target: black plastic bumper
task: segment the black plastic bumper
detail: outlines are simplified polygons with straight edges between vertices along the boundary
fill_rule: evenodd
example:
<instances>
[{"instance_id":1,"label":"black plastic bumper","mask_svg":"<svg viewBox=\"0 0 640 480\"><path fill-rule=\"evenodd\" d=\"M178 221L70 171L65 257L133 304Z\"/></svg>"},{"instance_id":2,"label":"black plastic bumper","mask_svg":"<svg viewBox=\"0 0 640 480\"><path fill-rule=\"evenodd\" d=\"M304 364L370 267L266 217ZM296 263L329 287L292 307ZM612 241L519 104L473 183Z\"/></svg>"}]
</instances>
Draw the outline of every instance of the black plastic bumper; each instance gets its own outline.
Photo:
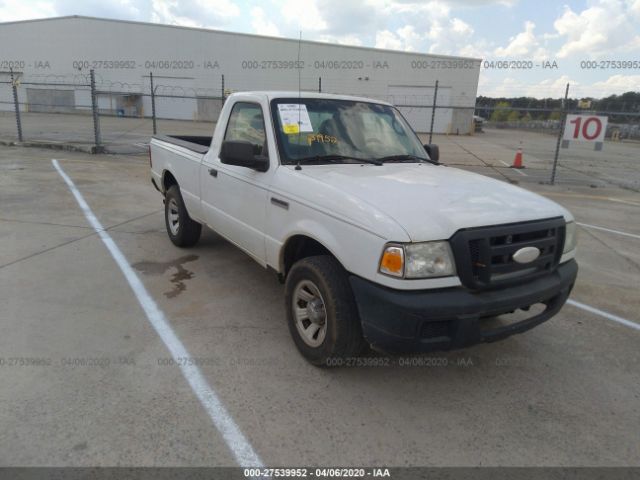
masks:
<instances>
[{"instance_id":1,"label":"black plastic bumper","mask_svg":"<svg viewBox=\"0 0 640 480\"><path fill-rule=\"evenodd\" d=\"M461 287L432 290L411 291L390 289L355 276L349 277L358 308L365 338L374 349L389 352L424 352L464 348L478 343L496 341L532 328L554 316L567 300L576 278L578 267L574 259L560 265L553 273L524 284L500 289L475 292ZM484 328L483 324L486 319L522 308L526 308L538 302L546 305L544 311L522 321L495 328Z\"/></svg>"}]
</instances>

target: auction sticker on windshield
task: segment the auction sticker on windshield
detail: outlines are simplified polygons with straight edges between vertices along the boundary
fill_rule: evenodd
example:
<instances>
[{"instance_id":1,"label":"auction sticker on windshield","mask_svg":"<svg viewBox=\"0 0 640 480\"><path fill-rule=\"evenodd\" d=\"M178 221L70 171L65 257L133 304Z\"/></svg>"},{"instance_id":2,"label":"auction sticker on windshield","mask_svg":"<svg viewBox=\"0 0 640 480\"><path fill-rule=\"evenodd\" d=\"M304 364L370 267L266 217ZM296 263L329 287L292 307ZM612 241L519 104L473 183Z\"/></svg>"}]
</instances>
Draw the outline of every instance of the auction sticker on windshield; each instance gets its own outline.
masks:
<instances>
[{"instance_id":1,"label":"auction sticker on windshield","mask_svg":"<svg viewBox=\"0 0 640 480\"><path fill-rule=\"evenodd\" d=\"M313 129L306 105L302 104L278 104L278 110L283 130L287 134L296 134L300 132L313 132Z\"/></svg>"}]
</instances>

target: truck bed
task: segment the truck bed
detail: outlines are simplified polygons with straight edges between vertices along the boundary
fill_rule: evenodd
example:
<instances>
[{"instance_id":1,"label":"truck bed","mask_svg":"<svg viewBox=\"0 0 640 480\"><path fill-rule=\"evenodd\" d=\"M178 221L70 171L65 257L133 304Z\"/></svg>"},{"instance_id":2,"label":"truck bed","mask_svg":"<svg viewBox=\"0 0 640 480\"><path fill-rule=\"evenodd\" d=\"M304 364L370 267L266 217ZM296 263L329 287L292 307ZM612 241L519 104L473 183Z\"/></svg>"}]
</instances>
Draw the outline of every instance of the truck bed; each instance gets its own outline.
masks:
<instances>
[{"instance_id":1,"label":"truck bed","mask_svg":"<svg viewBox=\"0 0 640 480\"><path fill-rule=\"evenodd\" d=\"M209 148L212 140L212 136L201 136L179 135L154 135L153 138L161 141L179 146L201 154L205 154Z\"/></svg>"}]
</instances>

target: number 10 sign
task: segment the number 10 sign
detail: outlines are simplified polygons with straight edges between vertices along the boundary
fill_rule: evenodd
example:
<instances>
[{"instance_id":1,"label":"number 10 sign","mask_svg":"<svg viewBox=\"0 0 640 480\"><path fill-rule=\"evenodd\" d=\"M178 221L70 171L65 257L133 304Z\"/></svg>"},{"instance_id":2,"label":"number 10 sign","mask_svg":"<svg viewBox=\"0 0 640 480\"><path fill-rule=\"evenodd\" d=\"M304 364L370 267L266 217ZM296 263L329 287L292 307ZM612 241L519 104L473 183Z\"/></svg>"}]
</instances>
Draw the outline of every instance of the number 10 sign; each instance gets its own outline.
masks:
<instances>
[{"instance_id":1,"label":"number 10 sign","mask_svg":"<svg viewBox=\"0 0 640 480\"><path fill-rule=\"evenodd\" d=\"M570 141L594 142L594 150L602 150L608 120L607 116L584 115L568 114L566 120L562 144L562 148L568 148Z\"/></svg>"}]
</instances>

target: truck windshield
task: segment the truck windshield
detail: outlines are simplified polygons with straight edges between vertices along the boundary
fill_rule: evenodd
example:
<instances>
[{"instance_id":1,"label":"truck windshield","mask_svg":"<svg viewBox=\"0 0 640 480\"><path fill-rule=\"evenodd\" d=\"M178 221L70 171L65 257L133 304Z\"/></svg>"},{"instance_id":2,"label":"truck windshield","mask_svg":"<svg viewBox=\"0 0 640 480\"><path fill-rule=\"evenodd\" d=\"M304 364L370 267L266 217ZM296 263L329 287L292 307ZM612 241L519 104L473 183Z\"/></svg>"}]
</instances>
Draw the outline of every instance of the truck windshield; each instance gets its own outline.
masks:
<instances>
[{"instance_id":1,"label":"truck windshield","mask_svg":"<svg viewBox=\"0 0 640 480\"><path fill-rule=\"evenodd\" d=\"M395 108L387 105L365 102L333 99L311 98L282 98L271 101L271 110L282 164L311 163L360 163L374 160L393 161L418 162L429 158L418 138Z\"/></svg>"}]
</instances>

